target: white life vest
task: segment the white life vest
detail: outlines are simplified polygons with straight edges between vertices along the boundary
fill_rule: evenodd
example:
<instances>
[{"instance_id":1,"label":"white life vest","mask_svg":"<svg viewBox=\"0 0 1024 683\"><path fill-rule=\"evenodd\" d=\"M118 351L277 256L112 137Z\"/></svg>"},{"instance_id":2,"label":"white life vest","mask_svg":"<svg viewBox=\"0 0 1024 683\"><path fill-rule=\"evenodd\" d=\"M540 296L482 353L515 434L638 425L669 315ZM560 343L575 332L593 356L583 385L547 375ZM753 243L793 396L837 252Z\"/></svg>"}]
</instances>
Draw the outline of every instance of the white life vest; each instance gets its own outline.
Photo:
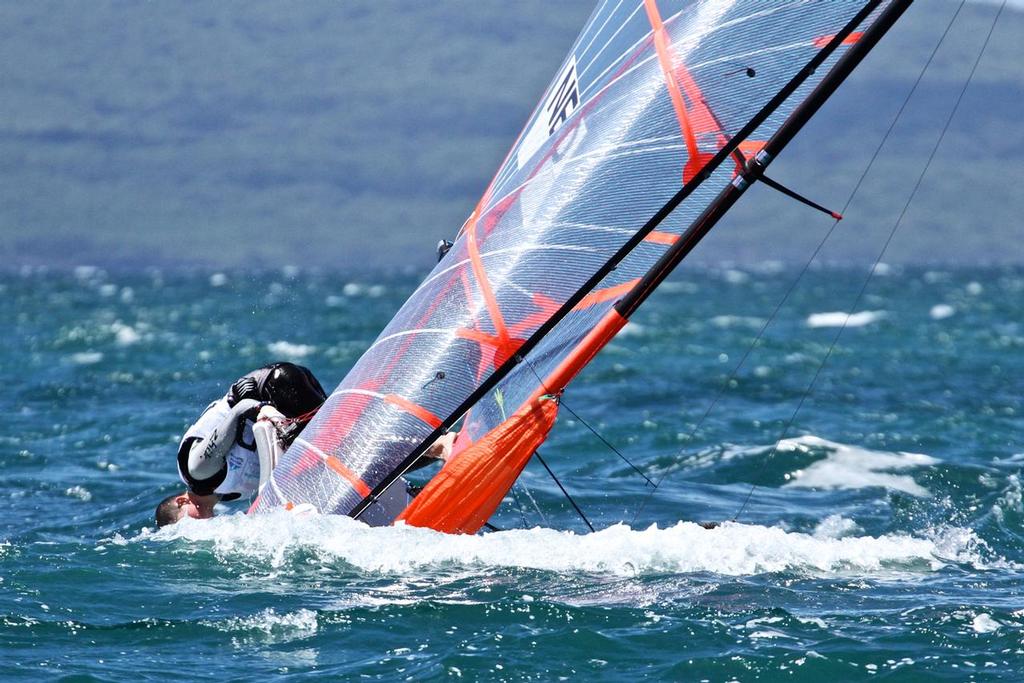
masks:
<instances>
[{"instance_id":1,"label":"white life vest","mask_svg":"<svg viewBox=\"0 0 1024 683\"><path fill-rule=\"evenodd\" d=\"M251 420L245 419L242 432L242 442L253 446L250 450L237 441L228 452L227 461L227 472L223 481L213 491L221 495L236 494L241 497L249 497L257 492L260 481L260 464L255 445L255 441L252 430L253 424ZM230 410L226 396L209 405L199 419L186 431L179 445L179 453L188 441L196 439L206 439L226 418ZM178 459L179 476L186 485L189 483L181 469L181 458Z\"/></svg>"}]
</instances>

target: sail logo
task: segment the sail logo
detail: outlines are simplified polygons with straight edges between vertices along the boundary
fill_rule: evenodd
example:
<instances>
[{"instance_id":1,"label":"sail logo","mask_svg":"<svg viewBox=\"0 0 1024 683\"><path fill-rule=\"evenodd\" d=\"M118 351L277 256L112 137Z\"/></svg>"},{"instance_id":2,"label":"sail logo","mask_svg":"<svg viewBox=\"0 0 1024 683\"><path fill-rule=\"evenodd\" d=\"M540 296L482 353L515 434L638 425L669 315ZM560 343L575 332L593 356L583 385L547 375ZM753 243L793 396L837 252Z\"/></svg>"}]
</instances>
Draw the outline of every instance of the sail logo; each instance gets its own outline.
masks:
<instances>
[{"instance_id":1,"label":"sail logo","mask_svg":"<svg viewBox=\"0 0 1024 683\"><path fill-rule=\"evenodd\" d=\"M519 169L527 164L532 156L540 149L550 136L554 134L577 109L580 102L580 98L575 56L570 54L569 60L555 78L532 124L522 140L517 151L517 160Z\"/></svg>"},{"instance_id":2,"label":"sail logo","mask_svg":"<svg viewBox=\"0 0 1024 683\"><path fill-rule=\"evenodd\" d=\"M560 75L560 80L557 88L546 104L545 111L549 114L548 123L548 131L549 137L574 112L579 102L579 94L575 60L573 56L564 72L564 76Z\"/></svg>"}]
</instances>

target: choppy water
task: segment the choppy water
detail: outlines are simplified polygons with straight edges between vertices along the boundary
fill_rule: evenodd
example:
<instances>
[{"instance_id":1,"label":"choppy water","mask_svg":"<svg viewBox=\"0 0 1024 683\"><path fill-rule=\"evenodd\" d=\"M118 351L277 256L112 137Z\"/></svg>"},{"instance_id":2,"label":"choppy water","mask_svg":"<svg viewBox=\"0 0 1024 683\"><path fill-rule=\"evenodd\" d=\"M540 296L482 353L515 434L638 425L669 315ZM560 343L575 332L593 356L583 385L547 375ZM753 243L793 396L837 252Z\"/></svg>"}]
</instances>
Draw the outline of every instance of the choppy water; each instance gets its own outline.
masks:
<instances>
[{"instance_id":1,"label":"choppy water","mask_svg":"<svg viewBox=\"0 0 1024 683\"><path fill-rule=\"evenodd\" d=\"M836 333L836 314L852 302L863 271L825 268L809 274L705 419L700 419L797 273L768 266L755 269L682 270L568 392L565 402L662 486L640 510L649 487L565 410L544 454L599 530L588 534L541 468L531 465L517 494L494 522L508 531L456 538L412 528L369 529L347 518L246 517L237 513L154 532L150 519L156 500L175 490L174 445L190 419L232 379L255 366L283 357L303 362L333 386L416 283L414 277L382 276L349 283L342 275L301 272L117 274L82 268L72 273L25 272L0 276L5 406L0 444L0 679L30 680L79 675L99 680L165 680L172 671L204 680L303 679L315 673L341 679L612 680L851 680L872 678L1019 679L1024 668L1024 537L1022 533L1024 269L891 269L878 275L776 455L769 456ZM708 531L692 522L733 519L755 482L758 486L739 520Z\"/></svg>"}]
</instances>

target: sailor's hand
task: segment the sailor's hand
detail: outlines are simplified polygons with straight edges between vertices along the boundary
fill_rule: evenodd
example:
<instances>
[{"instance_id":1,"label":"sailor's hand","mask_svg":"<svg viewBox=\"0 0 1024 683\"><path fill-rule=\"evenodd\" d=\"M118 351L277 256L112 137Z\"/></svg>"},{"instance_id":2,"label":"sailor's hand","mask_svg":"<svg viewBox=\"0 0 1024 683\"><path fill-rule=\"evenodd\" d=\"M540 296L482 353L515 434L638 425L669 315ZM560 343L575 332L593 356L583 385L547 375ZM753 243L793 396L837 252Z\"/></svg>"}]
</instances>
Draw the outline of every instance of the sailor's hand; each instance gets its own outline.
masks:
<instances>
[{"instance_id":1,"label":"sailor's hand","mask_svg":"<svg viewBox=\"0 0 1024 683\"><path fill-rule=\"evenodd\" d=\"M229 406L233 406L244 399L257 399L259 394L256 379L250 376L245 376L236 381L231 387L228 394L228 398Z\"/></svg>"},{"instance_id":2,"label":"sailor's hand","mask_svg":"<svg viewBox=\"0 0 1024 683\"><path fill-rule=\"evenodd\" d=\"M286 419L282 413L272 405L268 403L263 405L260 409L257 417L257 421L261 421L266 420L276 424Z\"/></svg>"},{"instance_id":3,"label":"sailor's hand","mask_svg":"<svg viewBox=\"0 0 1024 683\"><path fill-rule=\"evenodd\" d=\"M447 461L450 456L454 442L457 436L457 432L449 432L438 438L427 450L424 454L427 458L443 461Z\"/></svg>"}]
</instances>

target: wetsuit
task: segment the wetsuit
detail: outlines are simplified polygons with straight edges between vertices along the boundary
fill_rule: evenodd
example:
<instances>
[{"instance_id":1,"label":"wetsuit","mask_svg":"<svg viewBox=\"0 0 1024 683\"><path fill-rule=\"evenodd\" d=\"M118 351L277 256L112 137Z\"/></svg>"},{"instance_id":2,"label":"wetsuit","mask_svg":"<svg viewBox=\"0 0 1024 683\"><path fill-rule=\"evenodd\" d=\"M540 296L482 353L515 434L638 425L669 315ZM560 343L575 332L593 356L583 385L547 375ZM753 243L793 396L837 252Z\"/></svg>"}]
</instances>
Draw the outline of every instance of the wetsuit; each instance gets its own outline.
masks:
<instances>
[{"instance_id":1,"label":"wetsuit","mask_svg":"<svg viewBox=\"0 0 1024 683\"><path fill-rule=\"evenodd\" d=\"M252 432L252 426L262 405L271 404L287 417L296 418L316 410L326 398L324 390L308 369L291 363L277 363L252 371L235 382L224 397L210 404L199 419L187 430L179 445L177 460L180 477L192 492L201 495L220 494L226 501L257 492L259 482L259 461ZM288 435L289 441L299 434L297 430ZM299 429L303 423L296 424Z\"/></svg>"}]
</instances>

